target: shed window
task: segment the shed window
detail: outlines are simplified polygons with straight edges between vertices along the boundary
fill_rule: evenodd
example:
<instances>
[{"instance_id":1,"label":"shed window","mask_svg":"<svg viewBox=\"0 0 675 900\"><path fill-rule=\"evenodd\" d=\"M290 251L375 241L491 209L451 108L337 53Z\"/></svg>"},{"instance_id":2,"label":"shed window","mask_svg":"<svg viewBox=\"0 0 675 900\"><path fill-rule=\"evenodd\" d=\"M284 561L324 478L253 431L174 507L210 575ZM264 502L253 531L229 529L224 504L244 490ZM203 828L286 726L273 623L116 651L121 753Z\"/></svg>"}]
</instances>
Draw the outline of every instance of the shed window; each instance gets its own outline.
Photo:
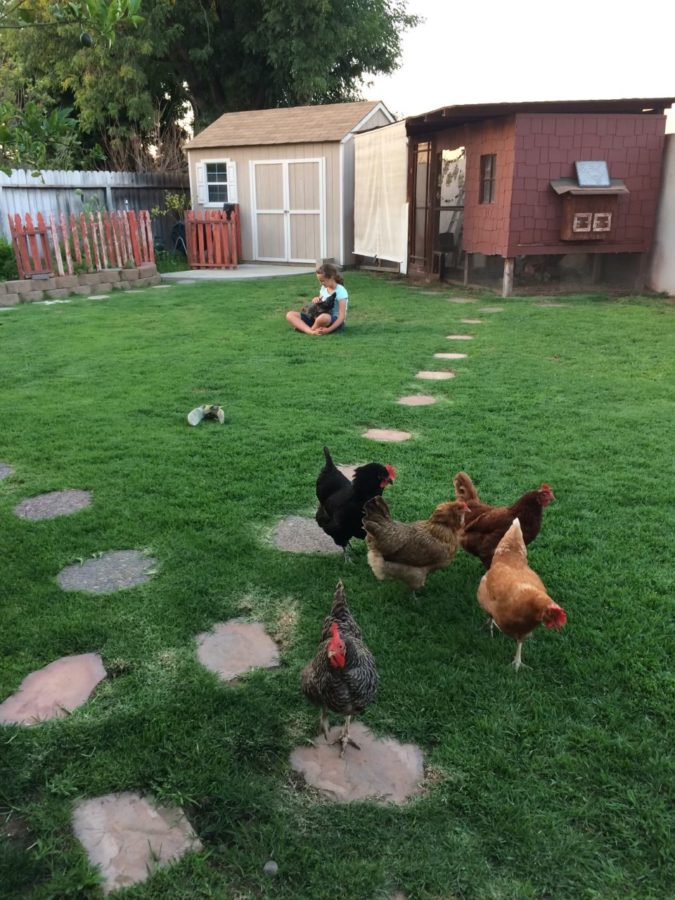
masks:
<instances>
[{"instance_id":1,"label":"shed window","mask_svg":"<svg viewBox=\"0 0 675 900\"><path fill-rule=\"evenodd\" d=\"M236 164L228 159L201 162L197 164L198 195L199 205L222 208L225 203L237 203L236 176Z\"/></svg>"},{"instance_id":2,"label":"shed window","mask_svg":"<svg viewBox=\"0 0 675 900\"><path fill-rule=\"evenodd\" d=\"M496 161L496 154L489 154L480 156L480 198L479 202L482 204L493 203L495 199Z\"/></svg>"}]
</instances>

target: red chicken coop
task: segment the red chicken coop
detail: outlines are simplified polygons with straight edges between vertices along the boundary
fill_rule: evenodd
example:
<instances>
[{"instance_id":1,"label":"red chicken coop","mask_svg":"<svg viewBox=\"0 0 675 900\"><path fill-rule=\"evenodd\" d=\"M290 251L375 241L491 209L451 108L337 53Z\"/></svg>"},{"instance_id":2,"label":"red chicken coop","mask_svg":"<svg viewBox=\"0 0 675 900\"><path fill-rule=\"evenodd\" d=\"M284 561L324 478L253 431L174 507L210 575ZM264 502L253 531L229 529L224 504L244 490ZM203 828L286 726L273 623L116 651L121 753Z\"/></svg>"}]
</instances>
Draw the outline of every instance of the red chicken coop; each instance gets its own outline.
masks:
<instances>
[{"instance_id":1,"label":"red chicken coop","mask_svg":"<svg viewBox=\"0 0 675 900\"><path fill-rule=\"evenodd\" d=\"M654 231L660 184L665 133L665 111L674 103L673 98L510 103L452 106L407 119L406 127L409 143L409 173L408 272L459 280L466 284L500 279L505 297L517 286L576 278L592 284L619 278L630 289L641 288Z\"/></svg>"}]
</instances>

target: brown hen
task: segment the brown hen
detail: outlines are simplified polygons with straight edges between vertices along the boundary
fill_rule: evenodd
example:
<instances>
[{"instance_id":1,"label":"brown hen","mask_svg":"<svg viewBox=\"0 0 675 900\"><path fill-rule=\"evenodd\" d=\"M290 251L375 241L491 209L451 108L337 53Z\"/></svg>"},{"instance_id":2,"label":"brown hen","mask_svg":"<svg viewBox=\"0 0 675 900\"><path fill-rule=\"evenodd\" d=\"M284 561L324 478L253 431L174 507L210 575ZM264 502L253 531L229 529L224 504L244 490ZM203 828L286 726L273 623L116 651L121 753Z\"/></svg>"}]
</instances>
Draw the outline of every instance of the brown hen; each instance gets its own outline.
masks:
<instances>
[{"instance_id":1,"label":"brown hen","mask_svg":"<svg viewBox=\"0 0 675 900\"><path fill-rule=\"evenodd\" d=\"M468 508L464 528L460 538L461 546L468 552L480 558L485 568L489 568L497 545L509 528L515 518L519 518L525 545L531 543L540 532L543 510L555 497L548 484L542 484L539 489L527 492L510 506L499 507L491 506L482 502L470 477L465 472L458 472L453 479L456 499L466 501Z\"/></svg>"},{"instance_id":2,"label":"brown hen","mask_svg":"<svg viewBox=\"0 0 675 900\"><path fill-rule=\"evenodd\" d=\"M423 586L429 573L447 566L452 561L459 543L459 535L468 505L462 501L443 503L436 508L428 519L407 524L393 520L386 502L382 497L375 497L365 504L363 521L366 537L368 563L375 576L380 580L392 578L402 581L414 592Z\"/></svg>"},{"instance_id":3,"label":"brown hen","mask_svg":"<svg viewBox=\"0 0 675 900\"><path fill-rule=\"evenodd\" d=\"M334 743L341 743L341 757L348 743L360 750L348 734L351 717L362 713L375 697L378 685L378 676L373 656L363 641L361 631L347 606L343 582L339 581L337 585L330 614L324 620L319 647L314 659L303 669L301 676L301 689L309 701L321 709L320 728L328 742L328 709L345 717L345 722L340 735Z\"/></svg>"}]
</instances>

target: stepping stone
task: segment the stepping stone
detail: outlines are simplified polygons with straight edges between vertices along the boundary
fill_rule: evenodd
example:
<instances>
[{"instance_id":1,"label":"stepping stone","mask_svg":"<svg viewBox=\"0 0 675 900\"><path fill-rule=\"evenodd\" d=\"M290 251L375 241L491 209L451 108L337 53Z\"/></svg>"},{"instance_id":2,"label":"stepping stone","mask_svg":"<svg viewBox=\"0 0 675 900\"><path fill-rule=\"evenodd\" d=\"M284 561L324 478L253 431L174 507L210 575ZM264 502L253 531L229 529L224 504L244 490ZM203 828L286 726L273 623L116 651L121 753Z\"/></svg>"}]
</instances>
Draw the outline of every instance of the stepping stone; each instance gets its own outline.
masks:
<instances>
[{"instance_id":1,"label":"stepping stone","mask_svg":"<svg viewBox=\"0 0 675 900\"><path fill-rule=\"evenodd\" d=\"M91 504L91 495L88 491L80 490L65 490L52 492L27 499L18 504L14 509L15 514L21 518L34 520L49 519L73 513L87 507Z\"/></svg>"},{"instance_id":2,"label":"stepping stone","mask_svg":"<svg viewBox=\"0 0 675 900\"><path fill-rule=\"evenodd\" d=\"M14 471L12 467L4 463L0 463L0 481L10 476Z\"/></svg>"},{"instance_id":3,"label":"stepping stone","mask_svg":"<svg viewBox=\"0 0 675 900\"><path fill-rule=\"evenodd\" d=\"M474 298L469 298L452 297L446 298L449 302L459 304L463 304L474 303L478 301Z\"/></svg>"},{"instance_id":4,"label":"stepping stone","mask_svg":"<svg viewBox=\"0 0 675 900\"><path fill-rule=\"evenodd\" d=\"M472 318L465 318L460 321L464 324L482 324L483 320L482 319Z\"/></svg>"},{"instance_id":5,"label":"stepping stone","mask_svg":"<svg viewBox=\"0 0 675 900\"><path fill-rule=\"evenodd\" d=\"M367 439L384 442L401 442L411 438L412 434L406 431L387 429L369 429L361 435Z\"/></svg>"},{"instance_id":6,"label":"stepping stone","mask_svg":"<svg viewBox=\"0 0 675 900\"><path fill-rule=\"evenodd\" d=\"M549 302L542 302L534 305L541 308L567 308L568 304L563 303Z\"/></svg>"},{"instance_id":7,"label":"stepping stone","mask_svg":"<svg viewBox=\"0 0 675 900\"><path fill-rule=\"evenodd\" d=\"M442 352L434 353L434 358L454 360L462 359L467 358L467 354L448 352L449 353Z\"/></svg>"},{"instance_id":8,"label":"stepping stone","mask_svg":"<svg viewBox=\"0 0 675 900\"><path fill-rule=\"evenodd\" d=\"M0 722L29 725L55 718L63 718L70 712L85 703L98 683L107 676L100 655L93 653L62 657L28 675L22 682L17 692L0 704Z\"/></svg>"},{"instance_id":9,"label":"stepping stone","mask_svg":"<svg viewBox=\"0 0 675 900\"><path fill-rule=\"evenodd\" d=\"M391 738L377 739L361 722L351 722L350 733L361 750L350 746L346 748L344 757L340 759L340 746L326 743L322 735L316 739L316 747L298 747L291 752L290 763L294 770L302 774L308 784L336 802L346 802L369 799L381 803L391 802L401 804L411 797L421 793L424 774L423 755L419 747L412 744L402 744ZM335 740L341 731L336 727L329 731L329 741Z\"/></svg>"},{"instance_id":10,"label":"stepping stone","mask_svg":"<svg viewBox=\"0 0 675 900\"><path fill-rule=\"evenodd\" d=\"M186 280L181 280L176 282L176 284L181 285L193 285L197 283L196 280L192 279L184 279Z\"/></svg>"},{"instance_id":11,"label":"stepping stone","mask_svg":"<svg viewBox=\"0 0 675 900\"><path fill-rule=\"evenodd\" d=\"M0 306L0 312L3 312L10 311L17 308L18 304L16 304L12 306Z\"/></svg>"},{"instance_id":12,"label":"stepping stone","mask_svg":"<svg viewBox=\"0 0 675 900\"><path fill-rule=\"evenodd\" d=\"M51 305L69 303L72 301L68 299L54 299L52 300L34 301L32 305Z\"/></svg>"},{"instance_id":13,"label":"stepping stone","mask_svg":"<svg viewBox=\"0 0 675 900\"><path fill-rule=\"evenodd\" d=\"M109 299L111 295L107 294L105 295L90 295L87 299L94 300L104 300Z\"/></svg>"},{"instance_id":14,"label":"stepping stone","mask_svg":"<svg viewBox=\"0 0 675 900\"><path fill-rule=\"evenodd\" d=\"M279 549L291 552L330 554L342 554L342 549L318 525L314 519L291 515L281 520L276 527L273 534L273 542Z\"/></svg>"},{"instance_id":15,"label":"stepping stone","mask_svg":"<svg viewBox=\"0 0 675 900\"><path fill-rule=\"evenodd\" d=\"M225 681L229 681L244 673L256 668L270 668L279 666L280 662L278 646L267 634L263 625L257 622L249 623L237 620L214 625L211 631L197 636L197 655L201 664Z\"/></svg>"},{"instance_id":16,"label":"stepping stone","mask_svg":"<svg viewBox=\"0 0 675 900\"><path fill-rule=\"evenodd\" d=\"M448 340L472 340L474 336L463 334L451 334L446 336Z\"/></svg>"},{"instance_id":17,"label":"stepping stone","mask_svg":"<svg viewBox=\"0 0 675 900\"><path fill-rule=\"evenodd\" d=\"M103 877L102 887L104 894L145 881L158 869L183 856L187 851L201 851L202 845L180 808L159 806L135 793L123 792L80 801L76 804L73 817L74 834L83 846L92 865L98 867Z\"/></svg>"},{"instance_id":18,"label":"stepping stone","mask_svg":"<svg viewBox=\"0 0 675 900\"><path fill-rule=\"evenodd\" d=\"M153 290L154 289L167 289L173 287L173 285L171 284L159 284L157 285L152 285Z\"/></svg>"},{"instance_id":19,"label":"stepping stone","mask_svg":"<svg viewBox=\"0 0 675 900\"><path fill-rule=\"evenodd\" d=\"M416 373L415 377L419 379L432 380L447 380L455 377L455 373L451 371L421 371Z\"/></svg>"},{"instance_id":20,"label":"stepping stone","mask_svg":"<svg viewBox=\"0 0 675 900\"><path fill-rule=\"evenodd\" d=\"M482 313L498 313L504 311L502 307L485 307L477 310Z\"/></svg>"},{"instance_id":21,"label":"stepping stone","mask_svg":"<svg viewBox=\"0 0 675 900\"><path fill-rule=\"evenodd\" d=\"M408 406L423 406L435 404L436 400L433 396L427 395L408 395L400 398L397 402L398 404Z\"/></svg>"},{"instance_id":22,"label":"stepping stone","mask_svg":"<svg viewBox=\"0 0 675 900\"><path fill-rule=\"evenodd\" d=\"M336 465L337 469L347 478L351 481L353 478L356 470L361 464L348 464L344 465Z\"/></svg>"},{"instance_id":23,"label":"stepping stone","mask_svg":"<svg viewBox=\"0 0 675 900\"><path fill-rule=\"evenodd\" d=\"M123 551L110 551L98 558L88 559L82 564L76 564L65 567L57 576L57 580L62 589L83 591L91 593L110 593L142 584L148 581L153 574L152 570L157 561L135 550L125 550Z\"/></svg>"}]
</instances>

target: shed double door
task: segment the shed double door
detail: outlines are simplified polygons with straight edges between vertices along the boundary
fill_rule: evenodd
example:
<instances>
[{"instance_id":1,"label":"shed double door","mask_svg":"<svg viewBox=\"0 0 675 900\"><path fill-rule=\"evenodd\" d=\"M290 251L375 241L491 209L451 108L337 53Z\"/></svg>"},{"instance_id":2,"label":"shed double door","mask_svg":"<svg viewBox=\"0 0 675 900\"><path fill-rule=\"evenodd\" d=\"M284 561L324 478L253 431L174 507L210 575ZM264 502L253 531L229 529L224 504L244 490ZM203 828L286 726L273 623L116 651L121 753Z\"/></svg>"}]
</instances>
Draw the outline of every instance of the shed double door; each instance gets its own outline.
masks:
<instances>
[{"instance_id":1,"label":"shed double door","mask_svg":"<svg viewBox=\"0 0 675 900\"><path fill-rule=\"evenodd\" d=\"M251 172L253 223L253 255L256 260L283 262L314 263L325 256L325 167L323 158L274 161L251 161Z\"/></svg>"}]
</instances>

